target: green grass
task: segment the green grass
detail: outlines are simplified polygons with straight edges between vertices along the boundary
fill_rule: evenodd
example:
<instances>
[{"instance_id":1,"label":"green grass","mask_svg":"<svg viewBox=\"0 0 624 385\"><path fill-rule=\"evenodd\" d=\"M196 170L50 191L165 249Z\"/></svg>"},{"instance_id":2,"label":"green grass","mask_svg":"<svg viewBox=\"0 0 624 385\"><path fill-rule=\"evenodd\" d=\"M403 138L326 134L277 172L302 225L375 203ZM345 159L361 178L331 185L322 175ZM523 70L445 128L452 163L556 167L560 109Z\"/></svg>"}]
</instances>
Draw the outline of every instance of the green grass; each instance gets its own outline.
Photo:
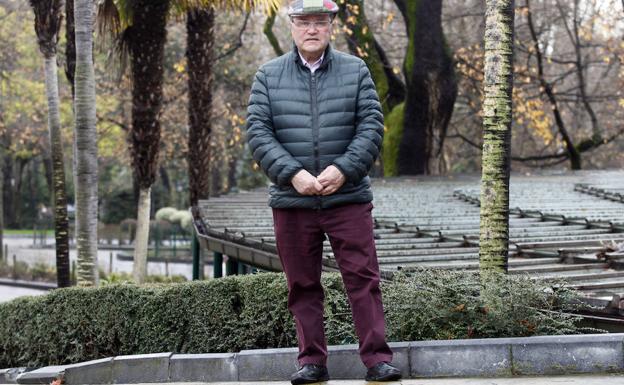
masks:
<instances>
[{"instance_id":1,"label":"green grass","mask_svg":"<svg viewBox=\"0 0 624 385\"><path fill-rule=\"evenodd\" d=\"M33 230L31 229L5 229L4 228L3 233L7 235L16 235L33 236ZM55 230L51 229L46 231L48 236L52 236L54 235L54 231Z\"/></svg>"}]
</instances>

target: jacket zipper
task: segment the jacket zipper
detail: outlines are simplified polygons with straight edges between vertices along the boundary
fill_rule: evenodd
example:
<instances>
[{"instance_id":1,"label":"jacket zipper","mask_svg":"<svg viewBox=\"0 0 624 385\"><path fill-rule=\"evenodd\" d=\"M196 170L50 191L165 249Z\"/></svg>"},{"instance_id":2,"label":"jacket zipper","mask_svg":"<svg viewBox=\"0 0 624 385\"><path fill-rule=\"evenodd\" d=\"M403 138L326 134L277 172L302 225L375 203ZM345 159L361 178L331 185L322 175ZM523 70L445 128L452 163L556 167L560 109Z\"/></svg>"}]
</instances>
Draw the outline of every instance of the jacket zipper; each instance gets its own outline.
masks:
<instances>
[{"instance_id":1,"label":"jacket zipper","mask_svg":"<svg viewBox=\"0 0 624 385\"><path fill-rule=\"evenodd\" d=\"M316 176L318 176L320 172L319 146L318 141L319 134L318 119L317 92L317 82L315 74L310 69L310 86L311 98L312 120L312 129L314 150L315 164L315 168ZM317 208L320 209L322 208L322 201L321 196L317 196Z\"/></svg>"}]
</instances>

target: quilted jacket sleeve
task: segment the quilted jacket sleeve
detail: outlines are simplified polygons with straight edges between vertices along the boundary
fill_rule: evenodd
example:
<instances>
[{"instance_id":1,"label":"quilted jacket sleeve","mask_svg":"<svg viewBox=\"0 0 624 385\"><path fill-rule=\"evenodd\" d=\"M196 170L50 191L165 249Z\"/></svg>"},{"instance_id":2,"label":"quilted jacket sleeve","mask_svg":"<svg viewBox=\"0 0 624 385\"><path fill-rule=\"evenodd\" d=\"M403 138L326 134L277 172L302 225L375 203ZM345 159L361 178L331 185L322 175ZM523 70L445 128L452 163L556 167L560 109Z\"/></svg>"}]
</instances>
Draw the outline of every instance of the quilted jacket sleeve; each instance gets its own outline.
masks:
<instances>
[{"instance_id":1,"label":"quilted jacket sleeve","mask_svg":"<svg viewBox=\"0 0 624 385\"><path fill-rule=\"evenodd\" d=\"M248 105L247 124L247 140L254 158L272 182L281 186L285 186L290 185L291 178L304 166L290 154L275 137L272 120L269 96L267 88L266 77L261 68L256 74L252 87Z\"/></svg>"},{"instance_id":2,"label":"quilted jacket sleeve","mask_svg":"<svg viewBox=\"0 0 624 385\"><path fill-rule=\"evenodd\" d=\"M356 183L366 176L380 152L384 130L383 115L377 93L369 71L364 62L361 62L359 70L359 87L356 106L356 127L355 134L345 153L338 158L334 159L333 164L345 175L347 182Z\"/></svg>"}]
</instances>

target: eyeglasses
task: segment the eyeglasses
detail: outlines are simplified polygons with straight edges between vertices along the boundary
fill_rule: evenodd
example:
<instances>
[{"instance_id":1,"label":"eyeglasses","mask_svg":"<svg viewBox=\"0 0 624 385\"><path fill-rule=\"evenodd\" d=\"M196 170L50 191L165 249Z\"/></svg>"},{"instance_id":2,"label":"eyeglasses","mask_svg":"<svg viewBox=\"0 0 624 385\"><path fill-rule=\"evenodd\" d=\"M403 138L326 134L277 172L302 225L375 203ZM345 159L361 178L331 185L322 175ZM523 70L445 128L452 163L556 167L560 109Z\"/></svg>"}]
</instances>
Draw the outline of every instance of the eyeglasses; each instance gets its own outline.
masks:
<instances>
[{"instance_id":1,"label":"eyeglasses","mask_svg":"<svg viewBox=\"0 0 624 385\"><path fill-rule=\"evenodd\" d=\"M310 29L313 25L316 29L322 30L323 29L327 29L331 23L332 22L328 20L322 21L310 21L298 19L292 19L292 22L296 28L304 30Z\"/></svg>"}]
</instances>

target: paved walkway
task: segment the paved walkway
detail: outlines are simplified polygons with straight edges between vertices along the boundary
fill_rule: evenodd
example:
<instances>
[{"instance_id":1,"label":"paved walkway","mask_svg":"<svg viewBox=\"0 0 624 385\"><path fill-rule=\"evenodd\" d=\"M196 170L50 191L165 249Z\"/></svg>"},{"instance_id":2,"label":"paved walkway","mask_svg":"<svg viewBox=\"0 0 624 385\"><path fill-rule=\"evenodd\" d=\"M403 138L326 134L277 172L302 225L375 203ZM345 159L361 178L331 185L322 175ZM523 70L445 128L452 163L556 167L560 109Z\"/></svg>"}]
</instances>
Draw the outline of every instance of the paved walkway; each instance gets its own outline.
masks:
<instances>
[{"instance_id":1,"label":"paved walkway","mask_svg":"<svg viewBox=\"0 0 624 385\"><path fill-rule=\"evenodd\" d=\"M29 295L39 295L47 293L47 291L42 291L34 289L16 287L5 285L0 285L0 302L6 302L19 297Z\"/></svg>"},{"instance_id":2,"label":"paved walkway","mask_svg":"<svg viewBox=\"0 0 624 385\"><path fill-rule=\"evenodd\" d=\"M512 378L471 378L449 379L451 378L437 379L405 380L398 382L378 383L359 381L330 381L319 384L328 385L370 385L374 384L379 385L383 384L420 385L624 385L624 374L618 375L589 375L567 376L522 377ZM290 382L285 381L283 382L221 382L218 384L227 385L290 385ZM133 384L136 385L215 385L218 383L179 383L157 384Z\"/></svg>"}]
</instances>

